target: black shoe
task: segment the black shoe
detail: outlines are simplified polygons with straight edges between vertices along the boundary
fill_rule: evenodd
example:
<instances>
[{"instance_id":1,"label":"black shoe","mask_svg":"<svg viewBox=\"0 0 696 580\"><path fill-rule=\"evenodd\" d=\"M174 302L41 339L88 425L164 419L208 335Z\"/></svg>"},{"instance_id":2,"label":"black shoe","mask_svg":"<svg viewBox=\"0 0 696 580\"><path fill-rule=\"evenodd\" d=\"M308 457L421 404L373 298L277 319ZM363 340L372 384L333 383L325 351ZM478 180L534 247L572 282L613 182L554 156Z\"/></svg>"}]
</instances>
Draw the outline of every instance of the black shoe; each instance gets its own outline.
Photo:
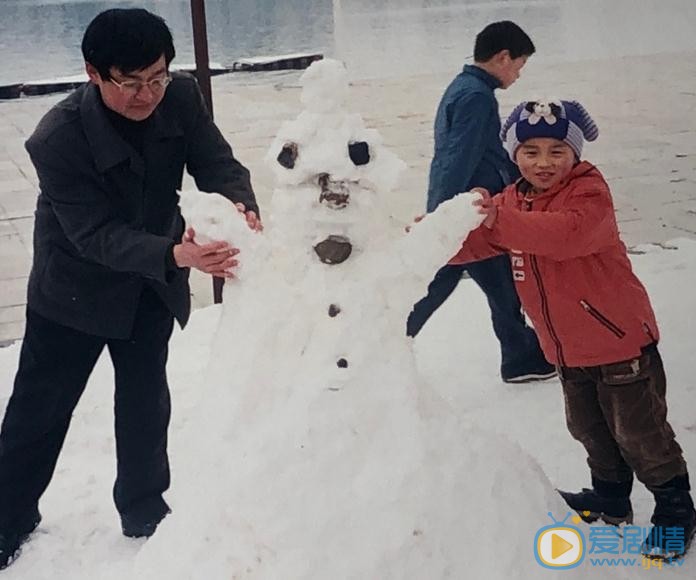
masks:
<instances>
[{"instance_id":1,"label":"black shoe","mask_svg":"<svg viewBox=\"0 0 696 580\"><path fill-rule=\"evenodd\" d=\"M137 517L126 515L121 516L122 531L124 536L131 538L151 537L155 532L160 522L165 518L167 514L171 513L171 509L167 509L164 513L154 518L145 520Z\"/></svg>"},{"instance_id":2,"label":"black shoe","mask_svg":"<svg viewBox=\"0 0 696 580\"><path fill-rule=\"evenodd\" d=\"M22 542L19 535L15 532L9 531L0 532L0 570L4 569L12 563L19 555Z\"/></svg>"},{"instance_id":3,"label":"black shoe","mask_svg":"<svg viewBox=\"0 0 696 580\"><path fill-rule=\"evenodd\" d=\"M633 524L633 515L630 497L632 482L600 482L594 478L593 483L594 489L583 488L581 492L575 493L558 490L561 496L571 509L575 510L585 522L592 523L602 519L605 523L617 526L621 524Z\"/></svg>"},{"instance_id":4,"label":"black shoe","mask_svg":"<svg viewBox=\"0 0 696 580\"><path fill-rule=\"evenodd\" d=\"M544 360L542 361L535 361L531 363L511 365L503 365L501 368L501 375L504 382L509 383L524 383L536 381L546 380L557 376L557 371L555 366Z\"/></svg>"},{"instance_id":5,"label":"black shoe","mask_svg":"<svg viewBox=\"0 0 696 580\"><path fill-rule=\"evenodd\" d=\"M661 486L649 488L655 496L656 506L651 521L653 525L643 543L642 550L643 555L655 559L673 559L682 557L688 549L696 533L696 511L689 492L688 479L681 476Z\"/></svg>"},{"instance_id":6,"label":"black shoe","mask_svg":"<svg viewBox=\"0 0 696 580\"><path fill-rule=\"evenodd\" d=\"M21 551L21 546L38 526L41 520L41 516L37 507L34 507L25 517L21 519L17 525L10 529L0 531L0 570L4 569L12 563L19 555Z\"/></svg>"}]
</instances>

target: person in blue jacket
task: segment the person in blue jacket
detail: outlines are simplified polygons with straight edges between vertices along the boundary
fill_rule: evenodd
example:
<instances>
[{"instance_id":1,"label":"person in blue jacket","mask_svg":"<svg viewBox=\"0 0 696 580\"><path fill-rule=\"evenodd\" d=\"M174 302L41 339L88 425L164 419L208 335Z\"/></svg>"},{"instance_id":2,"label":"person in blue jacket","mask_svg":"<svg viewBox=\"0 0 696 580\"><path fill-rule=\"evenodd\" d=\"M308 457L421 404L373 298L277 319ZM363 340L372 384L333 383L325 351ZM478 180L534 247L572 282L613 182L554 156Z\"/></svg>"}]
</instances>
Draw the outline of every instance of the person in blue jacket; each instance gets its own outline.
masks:
<instances>
[{"instance_id":1,"label":"person in blue jacket","mask_svg":"<svg viewBox=\"0 0 696 580\"><path fill-rule=\"evenodd\" d=\"M507 89L519 78L521 70L535 49L532 39L517 25L509 20L489 24L475 37L474 64L466 66L447 88L438 107L434 127L434 156L431 164L427 200L427 211L432 212L444 201L475 187L482 187L493 193L498 193L520 176L504 149L500 137L501 126L495 89ZM555 375L555 368L544 359L534 330L526 325L514 284L509 257L501 255L484 261L460 265L448 264L438 271L428 288L428 295L415 304L407 322L407 335L415 337L430 317L450 296L466 271L485 293L491 310L493 327L501 347L501 376L504 381L513 383L550 378Z\"/></svg>"}]
</instances>

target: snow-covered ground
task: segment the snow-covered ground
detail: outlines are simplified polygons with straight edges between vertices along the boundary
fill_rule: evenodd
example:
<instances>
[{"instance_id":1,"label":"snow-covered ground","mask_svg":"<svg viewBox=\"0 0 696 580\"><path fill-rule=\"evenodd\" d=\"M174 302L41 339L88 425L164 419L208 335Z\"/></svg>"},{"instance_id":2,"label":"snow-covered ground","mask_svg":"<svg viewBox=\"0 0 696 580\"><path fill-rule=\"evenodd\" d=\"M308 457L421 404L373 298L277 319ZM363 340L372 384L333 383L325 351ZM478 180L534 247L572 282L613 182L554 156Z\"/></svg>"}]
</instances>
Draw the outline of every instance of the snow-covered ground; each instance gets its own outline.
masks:
<instances>
[{"instance_id":1,"label":"snow-covered ground","mask_svg":"<svg viewBox=\"0 0 696 580\"><path fill-rule=\"evenodd\" d=\"M532 546L536 530L550 523L546 510L563 517L563 507L553 498L544 506L509 501L510 490L521 489L538 496L538 490L529 490L525 481L518 480L517 473L538 464L554 487L575 488L589 483L582 448L566 433L560 387L557 381L519 386L504 385L497 376L498 353L483 296L471 281L464 281L459 292L437 313L415 342L419 365L428 383L446 398L471 429L494 433L517 443L523 449L518 458L493 453L490 447L471 448L470 441L453 437L449 444L473 459L472 470L480 479L490 470L491 480L464 482L462 501L469 507L469 528L495 533L480 537L481 546L461 545L471 556L471 578L543 578L547 573L535 563ZM132 577L132 566L145 541L125 539L120 533L118 519L111 502L111 486L114 475L114 449L112 433L111 370L108 358L102 357L77 411L53 481L41 504L44 521L18 561L3 574L7 578L39 580L61 578L85 580ZM653 301L663 336L661 347L667 370L670 418L691 466L696 465L696 386L693 380L693 354L696 344L691 317L696 310L693 286L696 281L696 241L678 240L667 249L648 245L631 258ZM181 437L189 417L202 398L215 397L217 386L203 383L213 334L222 308L211 307L195 312L188 330L176 333L172 343L170 373L174 405L170 447L173 473L173 496L185 483L180 475L188 470L176 460L196 448L204 450L216 445L221 456L226 450L214 442ZM0 350L0 365L3 405L8 396L20 345ZM577 570L578 578L637 577L637 570L597 568L586 562ZM647 525L653 504L644 488L639 484L633 494L637 525ZM661 572L667 577L693 578L696 573L696 558L690 556L681 567ZM179 545L169 546L172 557L188 550L184 537ZM488 557L498 551L509 566L504 570ZM246 578L245 570L230 570L228 578ZM216 465L212 464L198 478L215 473ZM509 480L501 476L501 467L509 467ZM309 507L307 513L308 523L316 516ZM379 356L390 357L389 344ZM173 505L175 511L188 509L183 505ZM476 558L480 551L488 555L486 559ZM221 509L225 507L225 497L219 497ZM402 425L405 434L411 426ZM236 538L228 537L231 547Z\"/></svg>"}]
</instances>

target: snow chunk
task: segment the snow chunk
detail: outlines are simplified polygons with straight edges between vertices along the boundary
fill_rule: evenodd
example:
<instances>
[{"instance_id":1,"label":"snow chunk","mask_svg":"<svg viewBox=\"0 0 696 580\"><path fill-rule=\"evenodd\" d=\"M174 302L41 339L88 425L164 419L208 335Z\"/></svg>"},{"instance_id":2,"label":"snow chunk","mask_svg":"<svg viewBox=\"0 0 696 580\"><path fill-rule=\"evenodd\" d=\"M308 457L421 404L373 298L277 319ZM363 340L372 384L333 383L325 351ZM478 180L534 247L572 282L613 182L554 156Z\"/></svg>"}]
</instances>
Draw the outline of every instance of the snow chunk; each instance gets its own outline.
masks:
<instances>
[{"instance_id":1,"label":"snow chunk","mask_svg":"<svg viewBox=\"0 0 696 580\"><path fill-rule=\"evenodd\" d=\"M205 193L194 191L182 192L180 204L187 227L192 227L195 231L195 242L201 245L210 243L214 241L227 241L231 246L240 250L238 257L239 265L235 270L235 275L239 278L243 277L263 260L263 256L268 253L267 243L261 234L252 230L247 224L244 216L231 201L221 195ZM254 260L247 263L246 256L254 256Z\"/></svg>"}]
</instances>

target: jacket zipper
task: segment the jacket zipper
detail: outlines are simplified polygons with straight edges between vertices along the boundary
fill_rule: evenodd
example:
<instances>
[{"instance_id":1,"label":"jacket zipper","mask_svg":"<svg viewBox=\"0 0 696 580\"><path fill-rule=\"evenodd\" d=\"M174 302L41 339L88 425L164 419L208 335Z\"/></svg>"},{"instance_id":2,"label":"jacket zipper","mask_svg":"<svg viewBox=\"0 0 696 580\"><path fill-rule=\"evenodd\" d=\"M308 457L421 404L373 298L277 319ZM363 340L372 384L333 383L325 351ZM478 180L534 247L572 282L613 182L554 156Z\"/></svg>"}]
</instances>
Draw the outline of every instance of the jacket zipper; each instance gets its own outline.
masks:
<instances>
[{"instance_id":1,"label":"jacket zipper","mask_svg":"<svg viewBox=\"0 0 696 580\"><path fill-rule=\"evenodd\" d=\"M556 352L558 360L558 365L563 367L566 366L560 340L551 321L549 306L543 283L537 262L536 256L530 254L530 261L532 269L540 294L542 309L542 313L547 327L556 347ZM524 199L526 212L532 210L532 202Z\"/></svg>"},{"instance_id":2,"label":"jacket zipper","mask_svg":"<svg viewBox=\"0 0 696 580\"><path fill-rule=\"evenodd\" d=\"M626 334L622 329L612 322L590 304L584 300L580 300L580 304L586 312L595 318L599 322L619 338L624 338Z\"/></svg>"},{"instance_id":3,"label":"jacket zipper","mask_svg":"<svg viewBox=\"0 0 696 580\"><path fill-rule=\"evenodd\" d=\"M548 302L536 259L536 256L530 255L530 259L532 268L540 294L542 306L542 312L545 322L555 344L558 361L559 366L566 366L563 354L561 343L551 321L550 312Z\"/></svg>"}]
</instances>

